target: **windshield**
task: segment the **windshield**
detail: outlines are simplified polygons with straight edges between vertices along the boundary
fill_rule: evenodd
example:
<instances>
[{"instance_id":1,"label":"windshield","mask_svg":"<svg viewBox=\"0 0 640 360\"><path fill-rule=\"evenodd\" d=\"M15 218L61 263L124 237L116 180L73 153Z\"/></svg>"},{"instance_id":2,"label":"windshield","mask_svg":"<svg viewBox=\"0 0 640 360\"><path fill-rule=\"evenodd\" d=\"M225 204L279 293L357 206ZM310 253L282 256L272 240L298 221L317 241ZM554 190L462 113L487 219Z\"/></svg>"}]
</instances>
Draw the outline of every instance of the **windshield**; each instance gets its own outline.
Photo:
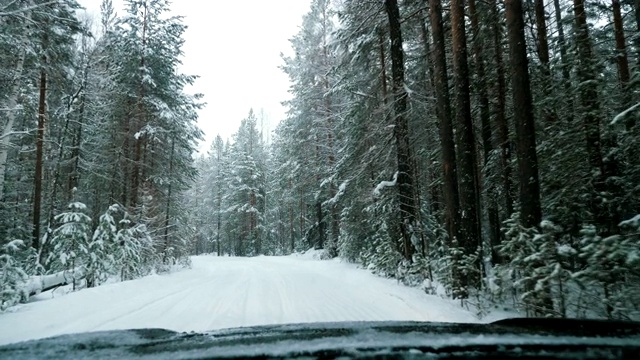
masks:
<instances>
[{"instance_id":1,"label":"windshield","mask_svg":"<svg viewBox=\"0 0 640 360\"><path fill-rule=\"evenodd\" d=\"M640 320L640 4L632 1L290 0L203 1L199 0L0 0L0 319L0 344L58 335L106 330L159 328L177 331L201 331L260 325L360 321L402 321L480 323L515 317L541 317Z\"/></svg>"}]
</instances>

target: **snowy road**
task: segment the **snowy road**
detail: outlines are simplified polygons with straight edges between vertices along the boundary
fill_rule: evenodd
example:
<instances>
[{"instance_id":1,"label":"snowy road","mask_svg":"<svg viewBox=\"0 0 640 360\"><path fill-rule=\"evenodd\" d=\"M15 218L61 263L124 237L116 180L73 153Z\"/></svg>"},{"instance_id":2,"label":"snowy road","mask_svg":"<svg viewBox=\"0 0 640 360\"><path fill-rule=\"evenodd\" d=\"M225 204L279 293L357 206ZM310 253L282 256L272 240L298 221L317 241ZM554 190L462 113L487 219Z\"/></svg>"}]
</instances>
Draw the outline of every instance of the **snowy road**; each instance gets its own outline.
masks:
<instances>
[{"instance_id":1,"label":"snowy road","mask_svg":"<svg viewBox=\"0 0 640 360\"><path fill-rule=\"evenodd\" d=\"M46 295L40 295L39 300L19 307L13 312L0 314L0 344L70 333L131 328L163 328L179 331L199 331L242 326L287 323L362 320L400 320L478 322L476 318L451 302L435 296L429 296L420 290L399 285L393 280L380 278L350 264L335 261L320 261L302 257L221 258L210 256L193 257L193 268L163 276L153 276L131 281L110 284L45 300Z\"/></svg>"}]
</instances>

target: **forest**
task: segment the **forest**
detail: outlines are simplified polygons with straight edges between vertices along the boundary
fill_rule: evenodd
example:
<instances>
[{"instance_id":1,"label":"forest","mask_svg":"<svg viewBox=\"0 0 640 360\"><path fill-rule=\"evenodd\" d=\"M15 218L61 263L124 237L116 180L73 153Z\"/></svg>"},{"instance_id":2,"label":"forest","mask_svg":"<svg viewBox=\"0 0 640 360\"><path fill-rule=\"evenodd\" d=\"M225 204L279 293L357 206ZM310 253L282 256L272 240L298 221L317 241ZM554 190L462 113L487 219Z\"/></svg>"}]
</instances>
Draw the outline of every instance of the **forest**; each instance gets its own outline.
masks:
<instances>
[{"instance_id":1,"label":"forest","mask_svg":"<svg viewBox=\"0 0 640 360\"><path fill-rule=\"evenodd\" d=\"M640 319L640 88L640 0L313 0L297 35L290 40L294 55L283 57L282 68L291 81L287 115L272 134L263 126L264 114L250 109L231 139L215 138L205 155L196 152L203 135L196 124L203 97L183 91L197 77L178 73L185 26L181 17L167 17L168 0L126 0L128 14L117 18L110 0L102 0L100 24L77 18L75 0L17 0L0 2L0 84L0 197L0 306L5 309L48 287L46 282L30 284L35 275L69 278L75 287L99 286L112 276L125 280L189 265L189 255L208 253L227 256L283 255L321 248L326 259L338 257L431 294L444 294L483 316L496 309L510 309L526 316Z\"/></svg>"}]
</instances>

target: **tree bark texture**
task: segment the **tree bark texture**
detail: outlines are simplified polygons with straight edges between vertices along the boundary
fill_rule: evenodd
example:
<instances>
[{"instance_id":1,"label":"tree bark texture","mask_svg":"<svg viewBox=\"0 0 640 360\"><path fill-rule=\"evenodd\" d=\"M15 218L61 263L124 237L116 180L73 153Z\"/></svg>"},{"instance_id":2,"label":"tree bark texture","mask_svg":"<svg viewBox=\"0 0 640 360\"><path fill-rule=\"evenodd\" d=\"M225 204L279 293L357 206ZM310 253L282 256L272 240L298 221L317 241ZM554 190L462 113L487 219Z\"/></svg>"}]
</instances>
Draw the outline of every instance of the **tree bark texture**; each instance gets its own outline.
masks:
<instances>
[{"instance_id":1,"label":"tree bark texture","mask_svg":"<svg viewBox=\"0 0 640 360\"><path fill-rule=\"evenodd\" d=\"M457 183L456 159L454 137L451 115L445 46L444 31L441 0L429 0L431 30L433 39L432 56L432 61L434 69L434 84L436 99L436 112L439 122L439 130L442 158L443 177L444 183L445 221L449 239L458 238L459 210L459 197Z\"/></svg>"},{"instance_id":2,"label":"tree bark texture","mask_svg":"<svg viewBox=\"0 0 640 360\"><path fill-rule=\"evenodd\" d=\"M464 0L452 0L451 5L451 11L454 85L456 100L455 114L457 139L458 181L460 208L460 218L459 243L468 255L474 253L480 243L480 236L478 204L478 190L475 139L471 114L469 70L468 69Z\"/></svg>"},{"instance_id":3,"label":"tree bark texture","mask_svg":"<svg viewBox=\"0 0 640 360\"><path fill-rule=\"evenodd\" d=\"M398 174L397 184L400 215L400 229L402 236L403 255L405 259L411 261L415 250L411 240L416 226L416 209L413 183L414 171L412 166L411 151L408 130L408 122L406 117L407 107L407 94L405 88L405 78L403 44L399 11L397 0L385 0L385 6L389 21L389 25L391 44L392 76L392 87L394 99L394 132L396 143Z\"/></svg>"},{"instance_id":4,"label":"tree bark texture","mask_svg":"<svg viewBox=\"0 0 640 360\"><path fill-rule=\"evenodd\" d=\"M522 0L507 0L505 3L508 34L510 49L512 90L513 96L514 119L517 141L516 151L518 160L520 190L519 194L520 206L520 212L522 224L525 228L537 227L541 220L540 191L539 183L535 128L526 49L526 42L524 34L524 21L522 15Z\"/></svg>"}]
</instances>

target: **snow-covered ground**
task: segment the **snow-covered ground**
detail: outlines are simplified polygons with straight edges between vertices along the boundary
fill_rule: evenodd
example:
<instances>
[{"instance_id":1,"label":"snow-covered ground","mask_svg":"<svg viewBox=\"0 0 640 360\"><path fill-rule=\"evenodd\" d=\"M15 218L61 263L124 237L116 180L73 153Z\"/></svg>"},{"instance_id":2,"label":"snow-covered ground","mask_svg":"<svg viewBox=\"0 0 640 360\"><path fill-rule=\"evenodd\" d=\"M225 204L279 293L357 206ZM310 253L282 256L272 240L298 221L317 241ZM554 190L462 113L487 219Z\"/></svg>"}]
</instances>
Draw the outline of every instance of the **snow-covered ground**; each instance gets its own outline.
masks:
<instances>
[{"instance_id":1,"label":"snow-covered ground","mask_svg":"<svg viewBox=\"0 0 640 360\"><path fill-rule=\"evenodd\" d=\"M478 322L477 318L451 301L428 295L419 289L406 287L390 279L381 278L340 260L323 261L307 256L237 258L228 257L200 256L192 258L193 268L166 275L155 275L131 281L109 284L52 298L50 294L42 294L33 302L15 307L12 312L0 313L0 344L4 344L64 334L106 330L141 328L163 328L178 331L200 331L243 326L290 323L374 320L404 320L458 322Z\"/></svg>"}]
</instances>

